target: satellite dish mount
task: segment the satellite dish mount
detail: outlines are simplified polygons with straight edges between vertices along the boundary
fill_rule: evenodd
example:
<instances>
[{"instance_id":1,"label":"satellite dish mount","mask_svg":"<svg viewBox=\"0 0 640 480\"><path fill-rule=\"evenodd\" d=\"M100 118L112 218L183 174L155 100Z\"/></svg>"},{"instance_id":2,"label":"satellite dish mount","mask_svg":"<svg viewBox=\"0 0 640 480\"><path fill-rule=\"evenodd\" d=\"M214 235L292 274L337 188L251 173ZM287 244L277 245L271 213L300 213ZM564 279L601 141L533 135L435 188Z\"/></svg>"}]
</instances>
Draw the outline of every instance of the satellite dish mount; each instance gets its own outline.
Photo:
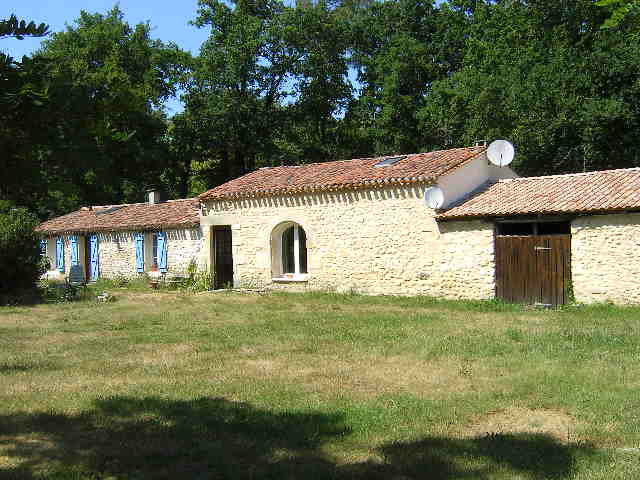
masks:
<instances>
[{"instance_id":1,"label":"satellite dish mount","mask_svg":"<svg viewBox=\"0 0 640 480\"><path fill-rule=\"evenodd\" d=\"M515 155L515 150L512 144L505 140L495 140L488 146L486 153L488 159L494 166L503 167L509 165L512 161Z\"/></svg>"},{"instance_id":2,"label":"satellite dish mount","mask_svg":"<svg viewBox=\"0 0 640 480\"><path fill-rule=\"evenodd\" d=\"M437 209L441 208L444 203L444 192L440 187L436 186L428 187L424 192L424 201L427 206L432 209Z\"/></svg>"}]
</instances>

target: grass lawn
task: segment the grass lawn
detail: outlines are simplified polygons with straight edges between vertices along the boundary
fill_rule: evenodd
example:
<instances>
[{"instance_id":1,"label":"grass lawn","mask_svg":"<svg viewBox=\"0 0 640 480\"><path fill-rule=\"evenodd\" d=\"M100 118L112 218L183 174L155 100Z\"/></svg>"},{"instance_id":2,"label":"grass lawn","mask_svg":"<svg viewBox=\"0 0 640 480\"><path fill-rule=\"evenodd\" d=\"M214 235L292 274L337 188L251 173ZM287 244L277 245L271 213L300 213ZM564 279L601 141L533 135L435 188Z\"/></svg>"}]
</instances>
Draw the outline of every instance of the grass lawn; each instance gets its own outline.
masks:
<instances>
[{"instance_id":1,"label":"grass lawn","mask_svg":"<svg viewBox=\"0 0 640 480\"><path fill-rule=\"evenodd\" d=\"M11 479L323 479L640 479L640 309L601 306L543 312L493 303L449 302L420 298L391 298L313 294L250 295L231 293L192 295L169 292L114 290L117 302L100 304L95 302L0 308L0 480Z\"/></svg>"}]
</instances>

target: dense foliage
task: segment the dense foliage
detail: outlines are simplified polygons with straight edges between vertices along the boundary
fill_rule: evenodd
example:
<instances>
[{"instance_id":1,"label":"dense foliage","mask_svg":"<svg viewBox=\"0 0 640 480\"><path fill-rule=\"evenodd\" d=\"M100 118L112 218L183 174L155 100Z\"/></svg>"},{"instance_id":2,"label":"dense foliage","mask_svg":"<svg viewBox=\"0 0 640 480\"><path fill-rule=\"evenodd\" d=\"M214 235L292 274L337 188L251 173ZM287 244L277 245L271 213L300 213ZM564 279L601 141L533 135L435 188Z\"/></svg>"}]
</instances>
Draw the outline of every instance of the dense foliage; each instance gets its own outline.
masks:
<instances>
[{"instance_id":1,"label":"dense foliage","mask_svg":"<svg viewBox=\"0 0 640 480\"><path fill-rule=\"evenodd\" d=\"M640 148L634 138L640 127L640 42L637 0L451 0L445 3L426 0L367 0L303 1L289 7L279 0L200 0L193 24L211 33L195 59L175 46L150 37L150 24L129 25L117 7L103 15L83 12L72 26L47 38L33 58L9 59L0 69L0 146L4 170L12 173L0 183L0 197L31 208L43 219L89 203L110 203L140 200L146 184L162 184L172 198L192 195L258 167L313 162L389 153L405 153L473 144L476 140L511 139L517 148L516 167L521 174L561 173L640 165ZM163 102L182 91L185 110L169 119L164 113ZM46 30L10 18L14 34L45 34Z\"/></svg>"},{"instance_id":2,"label":"dense foliage","mask_svg":"<svg viewBox=\"0 0 640 480\"><path fill-rule=\"evenodd\" d=\"M39 244L39 240L34 232L35 226L39 223L37 218L25 209L19 208L13 208L5 204L0 204L0 273L0 304L4 303L12 294L35 289L39 276L43 272Z\"/></svg>"},{"instance_id":3,"label":"dense foliage","mask_svg":"<svg viewBox=\"0 0 640 480\"><path fill-rule=\"evenodd\" d=\"M166 99L176 94L182 74L190 58L175 46L151 39L148 23L130 27L117 7L105 15L82 12L75 25L50 36L31 59L26 58L9 66L3 79L12 88L0 98L12 103L1 111L0 134L0 148L9 154L2 161L12 176L3 180L0 193L3 197L35 210L44 217L70 210L87 203L96 204L142 200L145 185L154 182L168 165L169 159L166 142L167 120L160 107ZM12 92L20 92L19 101L15 100Z\"/></svg>"}]
</instances>

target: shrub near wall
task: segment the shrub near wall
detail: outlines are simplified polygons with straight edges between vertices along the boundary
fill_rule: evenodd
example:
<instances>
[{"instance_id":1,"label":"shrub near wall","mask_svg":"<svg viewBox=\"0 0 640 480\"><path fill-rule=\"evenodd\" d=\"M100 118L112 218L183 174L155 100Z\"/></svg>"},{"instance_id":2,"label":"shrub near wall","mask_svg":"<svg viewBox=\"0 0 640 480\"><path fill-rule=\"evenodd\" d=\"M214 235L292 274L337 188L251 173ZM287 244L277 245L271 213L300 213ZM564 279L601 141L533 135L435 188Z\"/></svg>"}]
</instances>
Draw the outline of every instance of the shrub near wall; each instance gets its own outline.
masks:
<instances>
[{"instance_id":1,"label":"shrub near wall","mask_svg":"<svg viewBox=\"0 0 640 480\"><path fill-rule=\"evenodd\" d=\"M42 268L39 244L39 238L34 231L39 222L37 218L24 208L14 208L10 206L0 204L0 303L5 303L14 295L21 295L25 292L36 289L37 282L42 272Z\"/></svg>"}]
</instances>

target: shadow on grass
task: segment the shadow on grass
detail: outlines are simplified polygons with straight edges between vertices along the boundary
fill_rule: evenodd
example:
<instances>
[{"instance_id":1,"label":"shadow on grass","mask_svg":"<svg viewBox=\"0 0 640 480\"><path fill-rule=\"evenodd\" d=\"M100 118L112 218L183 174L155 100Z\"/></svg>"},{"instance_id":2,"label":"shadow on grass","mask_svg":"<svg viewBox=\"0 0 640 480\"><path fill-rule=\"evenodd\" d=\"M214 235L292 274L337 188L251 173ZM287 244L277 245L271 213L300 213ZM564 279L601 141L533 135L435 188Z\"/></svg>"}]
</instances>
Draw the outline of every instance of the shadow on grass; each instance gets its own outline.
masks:
<instances>
[{"instance_id":1,"label":"shadow on grass","mask_svg":"<svg viewBox=\"0 0 640 480\"><path fill-rule=\"evenodd\" d=\"M502 469L510 478L517 473L527 478L567 478L573 470L576 455L589 448L562 445L550 437L537 435L505 435L468 439L428 437L416 442L387 444L378 449L385 461L340 464L323 452L322 446L351 433L342 416L318 413L275 413L246 404L220 399L204 398L192 401L175 401L156 398L139 399L117 397L97 402L94 409L77 415L51 414L17 414L0 417L0 459L4 455L10 462L0 466L0 479L69 479L74 478L162 479L167 478L202 479L409 479L414 478L444 480L464 478L483 479Z\"/></svg>"}]
</instances>

